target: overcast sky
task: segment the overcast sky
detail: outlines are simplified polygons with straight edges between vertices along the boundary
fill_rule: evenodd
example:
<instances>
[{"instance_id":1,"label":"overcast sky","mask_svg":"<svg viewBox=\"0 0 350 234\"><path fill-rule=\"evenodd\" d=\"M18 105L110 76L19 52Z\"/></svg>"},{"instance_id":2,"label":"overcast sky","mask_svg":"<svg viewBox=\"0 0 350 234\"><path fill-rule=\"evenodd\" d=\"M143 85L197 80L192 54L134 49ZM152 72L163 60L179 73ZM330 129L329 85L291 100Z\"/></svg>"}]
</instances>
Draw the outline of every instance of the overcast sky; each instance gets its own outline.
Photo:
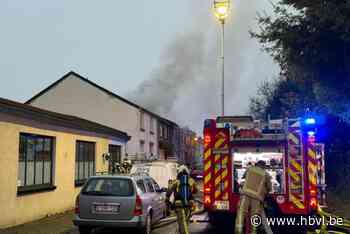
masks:
<instances>
[{"instance_id":1,"label":"overcast sky","mask_svg":"<svg viewBox=\"0 0 350 234\"><path fill-rule=\"evenodd\" d=\"M182 72L196 67L188 81L181 85L176 86L177 90L168 95L168 99L175 99L170 103L165 103L165 107L155 108L162 114L183 124L199 129L201 119L216 115L220 110L219 95L220 86L219 80L218 42L218 26L210 11L212 0L139 0L131 1L111 0L95 1L79 0L42 1L34 0L29 1L3 0L0 3L0 27L1 31L0 44L0 96L18 101L25 101L69 71L73 70L120 95L130 97L136 101L143 98L139 91L135 97L135 90L147 80L156 80L168 75L169 66L182 67ZM247 108L249 97L254 94L257 86L263 80L273 77L277 70L270 57L260 51L256 41L249 38L248 30L255 27L256 11L269 10L268 0L252 0L248 1L236 0L233 4L232 15L226 27L227 83L227 107L229 114L244 113ZM144 95L166 93L160 85L160 90L155 91L154 88ZM179 74L174 78L170 72L169 79L178 79ZM187 108L190 117L183 114ZM194 108L188 109L189 102ZM152 107L148 102L143 104ZM150 84L158 86L156 82Z\"/></svg>"}]
</instances>

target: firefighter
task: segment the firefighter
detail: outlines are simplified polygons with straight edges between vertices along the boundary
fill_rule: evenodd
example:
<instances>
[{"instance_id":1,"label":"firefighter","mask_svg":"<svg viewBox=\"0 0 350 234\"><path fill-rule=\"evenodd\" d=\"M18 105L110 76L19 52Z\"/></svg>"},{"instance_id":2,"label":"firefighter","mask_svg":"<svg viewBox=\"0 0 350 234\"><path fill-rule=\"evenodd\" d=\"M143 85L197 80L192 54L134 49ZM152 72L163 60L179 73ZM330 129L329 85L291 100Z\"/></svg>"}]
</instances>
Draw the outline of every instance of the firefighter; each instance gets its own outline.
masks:
<instances>
[{"instance_id":1,"label":"firefighter","mask_svg":"<svg viewBox=\"0 0 350 234\"><path fill-rule=\"evenodd\" d=\"M271 177L268 172L264 170L265 166L265 162L261 160L256 163L256 166L252 166L247 169L245 178L245 182L242 189L240 198L239 207L236 218L235 227L235 233L238 234L243 233L243 227L245 223L245 219L250 211L251 216L254 215L258 215L261 217L264 211L264 204L265 196L270 192L272 188L271 181ZM252 229L252 233L256 233L258 227L254 226L250 229ZM250 217L248 223L251 224L251 219L250 221Z\"/></svg>"},{"instance_id":2,"label":"firefighter","mask_svg":"<svg viewBox=\"0 0 350 234\"><path fill-rule=\"evenodd\" d=\"M195 181L191 177L190 179L190 174L189 169L185 166L180 166L178 172L177 179L171 185L168 190L166 194L166 201L168 205L170 203L169 198L174 192L174 204L171 206L174 207L176 212L179 231L180 234L189 234L189 222L191 211L195 210L194 209L194 205L193 194L197 193L197 189Z\"/></svg>"},{"instance_id":3,"label":"firefighter","mask_svg":"<svg viewBox=\"0 0 350 234\"><path fill-rule=\"evenodd\" d=\"M131 160L129 160L126 158L123 159L122 168L123 172L121 173L129 174L131 170L132 166L132 164Z\"/></svg>"}]
</instances>

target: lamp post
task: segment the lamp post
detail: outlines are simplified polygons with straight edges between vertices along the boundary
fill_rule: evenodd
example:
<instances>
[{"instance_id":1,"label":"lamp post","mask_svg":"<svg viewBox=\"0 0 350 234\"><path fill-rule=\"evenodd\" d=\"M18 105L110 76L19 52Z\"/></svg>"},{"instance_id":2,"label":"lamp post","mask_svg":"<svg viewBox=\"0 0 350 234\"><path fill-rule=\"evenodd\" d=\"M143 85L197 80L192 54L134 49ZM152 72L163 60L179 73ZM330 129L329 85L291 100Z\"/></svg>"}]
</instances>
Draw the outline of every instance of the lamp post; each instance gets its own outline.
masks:
<instances>
[{"instance_id":1,"label":"lamp post","mask_svg":"<svg viewBox=\"0 0 350 234\"><path fill-rule=\"evenodd\" d=\"M222 76L221 99L221 108L222 116L224 116L225 112L225 108L224 99L225 95L224 94L224 85L225 87L224 78L224 71L225 67L224 60L224 29L225 21L228 16L230 7L230 0L214 0L214 12L216 17L219 21L221 24L222 28L221 47L221 53L220 57L222 64Z\"/></svg>"}]
</instances>

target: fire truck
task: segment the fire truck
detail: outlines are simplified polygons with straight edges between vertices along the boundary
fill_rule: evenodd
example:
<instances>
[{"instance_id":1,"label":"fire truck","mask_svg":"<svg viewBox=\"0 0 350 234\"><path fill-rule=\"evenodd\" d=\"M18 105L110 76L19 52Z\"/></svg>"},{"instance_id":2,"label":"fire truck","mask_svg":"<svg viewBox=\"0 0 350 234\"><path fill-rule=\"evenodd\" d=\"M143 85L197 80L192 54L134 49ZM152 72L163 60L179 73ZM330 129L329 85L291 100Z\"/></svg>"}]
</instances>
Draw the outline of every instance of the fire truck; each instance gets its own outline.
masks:
<instances>
[{"instance_id":1,"label":"fire truck","mask_svg":"<svg viewBox=\"0 0 350 234\"><path fill-rule=\"evenodd\" d=\"M215 224L222 214L235 214L238 206L240 190L244 181L244 173L249 166L253 165L258 161L263 159L266 163L266 169L272 179L272 190L269 197L278 213L282 215L310 215L316 213L318 206L325 204L324 149L323 145L316 142L316 121L313 117L292 119L271 120L264 122L255 120L249 116L222 116L215 119L207 119L204 123L204 144L203 161L204 167L203 178L204 194L203 199L204 207L207 212L211 223Z\"/></svg>"}]
</instances>

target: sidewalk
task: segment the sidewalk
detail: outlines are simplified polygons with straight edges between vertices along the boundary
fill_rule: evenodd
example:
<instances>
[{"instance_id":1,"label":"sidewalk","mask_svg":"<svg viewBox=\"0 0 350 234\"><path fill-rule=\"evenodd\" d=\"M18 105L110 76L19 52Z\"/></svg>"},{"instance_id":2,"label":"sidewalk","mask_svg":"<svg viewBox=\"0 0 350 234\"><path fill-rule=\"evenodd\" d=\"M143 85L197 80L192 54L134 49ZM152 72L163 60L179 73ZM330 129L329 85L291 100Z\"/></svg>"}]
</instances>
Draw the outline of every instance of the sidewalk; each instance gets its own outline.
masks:
<instances>
[{"instance_id":1,"label":"sidewalk","mask_svg":"<svg viewBox=\"0 0 350 234\"><path fill-rule=\"evenodd\" d=\"M72 220L74 213L73 211L68 211L68 212L56 215L51 216L40 220L28 223L14 227L2 230L0 230L0 234L60 234L65 233L73 229L74 225L72 224Z\"/></svg>"}]
</instances>

